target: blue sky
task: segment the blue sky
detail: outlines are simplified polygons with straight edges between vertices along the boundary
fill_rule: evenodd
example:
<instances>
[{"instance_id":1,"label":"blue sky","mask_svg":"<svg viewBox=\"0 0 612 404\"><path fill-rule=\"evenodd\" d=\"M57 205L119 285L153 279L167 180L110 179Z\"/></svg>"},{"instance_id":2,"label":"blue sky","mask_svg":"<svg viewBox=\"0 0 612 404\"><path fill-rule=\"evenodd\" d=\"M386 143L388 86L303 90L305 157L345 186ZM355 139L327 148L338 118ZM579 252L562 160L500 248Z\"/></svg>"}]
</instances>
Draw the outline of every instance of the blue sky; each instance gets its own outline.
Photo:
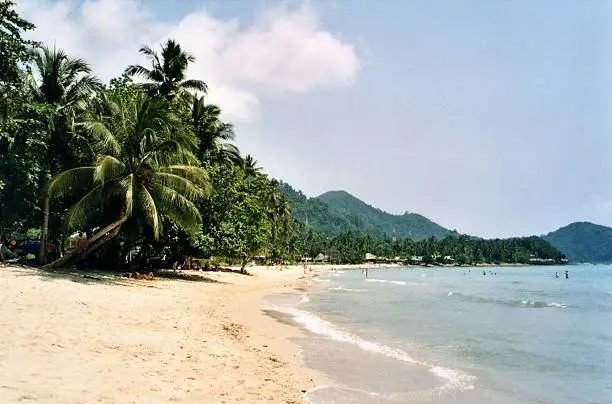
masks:
<instances>
[{"instance_id":1,"label":"blue sky","mask_svg":"<svg viewBox=\"0 0 612 404\"><path fill-rule=\"evenodd\" d=\"M175 36L199 58L194 73L211 84L211 95L236 123L238 144L244 152L252 153L270 174L313 196L329 190L344 189L371 204L393 213L418 212L449 228L485 237L542 234L579 219L612 226L611 80L612 64L610 59L612 3L568 1L408 1L338 0L301 2L249 1L198 1L124 0L68 1L26 0L22 11L38 24L43 41L53 37L58 45L87 58L105 79L121 72L124 64L138 62L137 47L144 41L158 42L165 36ZM108 33L125 28L129 41L107 38Z\"/></svg>"}]
</instances>

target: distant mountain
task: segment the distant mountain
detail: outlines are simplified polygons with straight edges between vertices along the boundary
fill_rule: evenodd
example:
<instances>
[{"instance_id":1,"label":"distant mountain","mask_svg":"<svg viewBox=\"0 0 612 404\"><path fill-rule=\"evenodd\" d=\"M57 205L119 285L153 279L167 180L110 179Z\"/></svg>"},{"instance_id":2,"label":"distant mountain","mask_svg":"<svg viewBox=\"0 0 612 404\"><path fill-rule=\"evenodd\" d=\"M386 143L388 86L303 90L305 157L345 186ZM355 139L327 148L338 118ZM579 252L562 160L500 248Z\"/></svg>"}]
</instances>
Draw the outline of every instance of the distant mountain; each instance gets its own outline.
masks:
<instances>
[{"instance_id":1,"label":"distant mountain","mask_svg":"<svg viewBox=\"0 0 612 404\"><path fill-rule=\"evenodd\" d=\"M325 235L332 236L349 231L358 231L359 228L355 218L350 218L346 215L332 210L326 203L315 198L307 198L301 191L297 191L288 184L280 182L278 187L281 193L290 201L292 209L293 217L300 222L307 223L309 227L313 228Z\"/></svg>"},{"instance_id":2,"label":"distant mountain","mask_svg":"<svg viewBox=\"0 0 612 404\"><path fill-rule=\"evenodd\" d=\"M294 217L298 220L305 222L325 235L332 236L348 231L357 231L380 236L386 235L391 236L395 226L395 233L398 238L406 238L421 239L431 237L442 238L451 232L450 231L419 214L411 213L406 213L402 215L393 215L371 206L362 201L345 191L331 191L314 198L308 198L302 193L295 190L287 184L281 182L279 186L280 191L291 201Z\"/></svg>"},{"instance_id":3,"label":"distant mountain","mask_svg":"<svg viewBox=\"0 0 612 404\"><path fill-rule=\"evenodd\" d=\"M385 233L390 236L395 227L395 233L398 238L406 238L421 239L433 236L437 238L442 238L450 233L449 230L435 223L423 216L415 213L406 213L402 215L393 215L376 208L369 205L345 191L329 191L315 198L326 203L333 211L342 213L357 219L362 231L376 233Z\"/></svg>"},{"instance_id":4,"label":"distant mountain","mask_svg":"<svg viewBox=\"0 0 612 404\"><path fill-rule=\"evenodd\" d=\"M588 262L593 263L612 262L612 228L599 225L588 222L575 222L550 233L542 237L565 254L570 262Z\"/></svg>"}]
</instances>

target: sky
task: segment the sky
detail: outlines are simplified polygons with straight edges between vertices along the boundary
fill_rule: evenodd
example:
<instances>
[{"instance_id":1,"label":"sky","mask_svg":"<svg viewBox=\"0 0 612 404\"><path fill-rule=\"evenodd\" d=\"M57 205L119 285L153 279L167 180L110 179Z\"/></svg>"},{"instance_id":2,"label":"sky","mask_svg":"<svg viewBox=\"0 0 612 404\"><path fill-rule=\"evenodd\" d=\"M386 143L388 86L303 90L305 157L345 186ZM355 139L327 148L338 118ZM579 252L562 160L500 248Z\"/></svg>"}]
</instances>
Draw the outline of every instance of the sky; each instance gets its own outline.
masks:
<instances>
[{"instance_id":1,"label":"sky","mask_svg":"<svg viewBox=\"0 0 612 404\"><path fill-rule=\"evenodd\" d=\"M188 74L209 83L209 101L222 107L225 119L234 123L240 151L254 155L266 172L313 197L329 190L346 190L369 204L394 214L415 211L446 227L464 233L486 237L502 237L544 234L577 220L612 226L612 7L612 2L563 0L516 1L476 0L465 1L365 0L274 1L270 0L17 0L19 12L38 27L30 36L87 60L104 81L121 74L127 65L146 62L138 52L141 45L157 46L167 38L174 38L197 58Z\"/></svg>"}]
</instances>

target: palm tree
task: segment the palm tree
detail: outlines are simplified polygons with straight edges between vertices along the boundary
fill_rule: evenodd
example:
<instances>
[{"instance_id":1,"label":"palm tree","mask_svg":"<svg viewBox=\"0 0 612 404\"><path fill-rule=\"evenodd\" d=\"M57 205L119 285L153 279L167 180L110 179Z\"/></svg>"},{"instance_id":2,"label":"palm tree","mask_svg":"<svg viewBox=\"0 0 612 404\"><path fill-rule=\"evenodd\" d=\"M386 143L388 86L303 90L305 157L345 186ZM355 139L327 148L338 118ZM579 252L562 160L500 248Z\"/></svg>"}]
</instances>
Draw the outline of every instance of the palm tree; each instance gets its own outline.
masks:
<instances>
[{"instance_id":1,"label":"palm tree","mask_svg":"<svg viewBox=\"0 0 612 404\"><path fill-rule=\"evenodd\" d=\"M199 91L205 93L207 92L207 86L202 80L186 80L186 71L190 63L195 61L194 56L183 50L179 44L170 38L162 47L161 58L159 54L148 46L143 46L139 51L150 60L151 68L147 68L140 65L132 65L127 68L125 73L130 76L138 76L148 81L141 84L142 88L145 89L150 96L160 96L166 98L169 102L188 94L188 90Z\"/></svg>"},{"instance_id":2,"label":"palm tree","mask_svg":"<svg viewBox=\"0 0 612 404\"><path fill-rule=\"evenodd\" d=\"M204 163L209 163L214 160L218 162L229 162L237 164L241 163L241 157L238 148L230 142L234 140L235 136L232 124L223 122L220 118L221 110L217 105L209 104L205 104L204 100L204 96L199 97L194 96L192 105L191 124L199 141L198 150L198 158Z\"/></svg>"},{"instance_id":3,"label":"palm tree","mask_svg":"<svg viewBox=\"0 0 612 404\"><path fill-rule=\"evenodd\" d=\"M268 195L267 201L268 215L271 226L271 248L273 257L277 257L278 255L279 244L285 240L290 233L291 227L291 220L292 216L291 207L288 201L277 189L278 184L276 180L272 180L269 184L271 188Z\"/></svg>"},{"instance_id":4,"label":"palm tree","mask_svg":"<svg viewBox=\"0 0 612 404\"><path fill-rule=\"evenodd\" d=\"M79 140L73 129L78 115L85 111L102 87L100 81L91 74L91 68L83 59L69 57L63 50L44 46L33 52L33 74L31 78L31 87L36 99L40 102L50 106L51 114L48 118L47 123L49 130L49 144L47 158L49 172L52 176L71 165L77 157L70 151L76 149L70 145ZM39 263L46 263L45 248L48 234L49 212L49 200L45 196L43 210L43 220L39 253Z\"/></svg>"},{"instance_id":5,"label":"palm tree","mask_svg":"<svg viewBox=\"0 0 612 404\"><path fill-rule=\"evenodd\" d=\"M248 177L252 177L256 176L261 173L262 168L259 166L257 160L252 156L253 155L247 154L243 160L243 167L247 176Z\"/></svg>"},{"instance_id":6,"label":"palm tree","mask_svg":"<svg viewBox=\"0 0 612 404\"><path fill-rule=\"evenodd\" d=\"M138 93L130 99L112 100L111 115L100 121L85 123L97 147L105 152L99 157L94 165L67 170L54 177L49 187L49 195L53 197L70 195L76 190L87 189L84 195L72 206L67 215L67 225L72 229L79 228L94 216L99 219L105 210L113 212L115 216L110 224L100 230L90 238L85 251L67 256L49 265L54 268L84 256L116 236L127 221L140 226L142 231L149 230L157 241L162 229L162 219L167 219L188 231L194 232L201 229L202 219L194 201L207 195L210 187L206 171L198 166L198 161L191 151L195 141L193 134L183 129L179 118L170 111L165 103Z\"/></svg>"}]
</instances>

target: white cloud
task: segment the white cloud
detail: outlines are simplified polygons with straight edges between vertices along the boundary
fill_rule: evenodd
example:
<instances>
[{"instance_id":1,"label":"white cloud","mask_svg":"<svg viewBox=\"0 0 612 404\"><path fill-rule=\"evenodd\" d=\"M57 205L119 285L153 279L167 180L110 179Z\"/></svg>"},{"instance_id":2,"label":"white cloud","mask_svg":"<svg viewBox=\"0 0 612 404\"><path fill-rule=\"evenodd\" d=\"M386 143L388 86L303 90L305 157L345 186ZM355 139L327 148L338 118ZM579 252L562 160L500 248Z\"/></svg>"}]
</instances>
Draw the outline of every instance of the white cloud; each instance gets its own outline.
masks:
<instances>
[{"instance_id":1,"label":"white cloud","mask_svg":"<svg viewBox=\"0 0 612 404\"><path fill-rule=\"evenodd\" d=\"M204 79L210 86L210 99L222 107L226 118L236 120L250 120L257 116L261 94L271 93L277 96L288 93L303 93L319 87L350 84L355 80L359 67L359 61L353 46L345 43L322 27L315 9L306 5L296 9L278 8L268 10L257 17L252 25L244 27L239 20L223 20L215 18L202 9L185 16L177 23L157 22L138 0L87 0L83 2L72 0L23 0L18 7L25 17L38 26L32 37L65 49L76 56L84 57L93 65L98 75L105 79L119 75L127 65L145 62L137 52L142 44L156 46L169 36L176 39L197 58L190 70L190 76Z\"/></svg>"}]
</instances>

